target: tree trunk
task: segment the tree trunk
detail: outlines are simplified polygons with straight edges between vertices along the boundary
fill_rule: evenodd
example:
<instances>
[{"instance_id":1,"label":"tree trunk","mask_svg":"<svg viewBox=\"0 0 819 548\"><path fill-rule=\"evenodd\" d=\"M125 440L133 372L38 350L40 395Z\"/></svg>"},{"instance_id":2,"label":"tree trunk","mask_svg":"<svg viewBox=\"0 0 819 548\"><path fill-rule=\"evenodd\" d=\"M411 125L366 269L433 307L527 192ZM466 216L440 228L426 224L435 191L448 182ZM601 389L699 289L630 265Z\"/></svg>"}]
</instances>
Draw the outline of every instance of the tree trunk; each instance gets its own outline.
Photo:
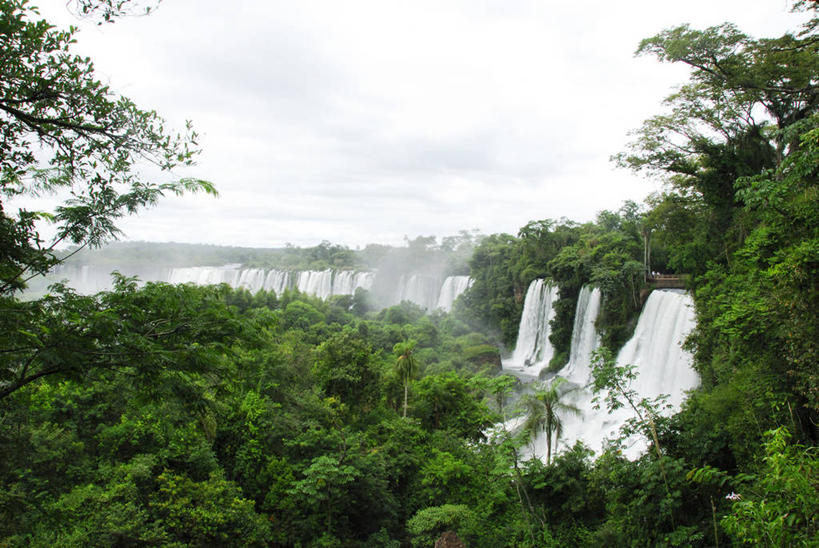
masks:
<instances>
[{"instance_id":1,"label":"tree trunk","mask_svg":"<svg viewBox=\"0 0 819 548\"><path fill-rule=\"evenodd\" d=\"M404 391L403 412L403 416L405 419L407 415L408 399L408 381L405 380L404 385Z\"/></svg>"},{"instance_id":2,"label":"tree trunk","mask_svg":"<svg viewBox=\"0 0 819 548\"><path fill-rule=\"evenodd\" d=\"M551 433L547 431L546 433L547 455L547 465L551 464L550 463L551 451Z\"/></svg>"}]
</instances>

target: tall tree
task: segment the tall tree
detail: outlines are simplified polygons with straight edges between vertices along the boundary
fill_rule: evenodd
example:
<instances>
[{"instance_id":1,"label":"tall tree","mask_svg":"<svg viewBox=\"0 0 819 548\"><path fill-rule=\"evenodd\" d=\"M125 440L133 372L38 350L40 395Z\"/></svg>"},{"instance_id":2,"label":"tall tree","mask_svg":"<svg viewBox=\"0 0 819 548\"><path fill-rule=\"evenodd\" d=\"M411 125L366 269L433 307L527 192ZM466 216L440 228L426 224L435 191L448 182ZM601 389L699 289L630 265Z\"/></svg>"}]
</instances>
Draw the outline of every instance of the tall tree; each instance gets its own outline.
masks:
<instances>
[{"instance_id":1,"label":"tall tree","mask_svg":"<svg viewBox=\"0 0 819 548\"><path fill-rule=\"evenodd\" d=\"M724 24L697 31L685 25L669 29L641 42L636 55L653 55L662 62L681 63L691 68L690 80L666 99L668 111L644 121L628 151L614 156L620 166L660 175L685 201L686 209L701 218L693 227L705 226L706 230L691 228L679 235L678 240L701 242L695 249L710 256L699 261L698 275L707 268L708 259L726 264L749 231L734 184L738 178L752 176L774 168L799 147L799 135L812 126L811 118L819 109L819 45L815 26L806 25L801 34L787 33L778 38L755 39L741 32L733 24Z\"/></svg>"},{"instance_id":2,"label":"tall tree","mask_svg":"<svg viewBox=\"0 0 819 548\"><path fill-rule=\"evenodd\" d=\"M561 388L567 381L562 378L558 378L533 393L525 396L522 403L526 416L523 426L523 432L532 441L541 433L545 434L547 448L546 461L550 464L553 442L555 446L563 431L563 423L560 414L579 414L580 410L572 404L563 401L568 390Z\"/></svg>"},{"instance_id":3,"label":"tall tree","mask_svg":"<svg viewBox=\"0 0 819 548\"><path fill-rule=\"evenodd\" d=\"M410 340L399 343L394 346L394 352L397 356L396 361L396 370L401 378L404 390L403 407L403 417L406 417L408 405L408 388L410 382L417 372L417 361L413 353L417 342L411 339Z\"/></svg>"},{"instance_id":4,"label":"tall tree","mask_svg":"<svg viewBox=\"0 0 819 548\"><path fill-rule=\"evenodd\" d=\"M58 30L44 20L38 20L38 12L25 0L0 0L0 120L0 240L3 244L0 254L0 295L9 295L23 288L30 276L45 273L62 259L56 251L58 245L95 246L120 234L115 221L146 206L152 206L165 194L201 190L216 194L211 184L202 180L169 176L174 168L191 165L198 151L196 134L189 123L183 132L175 133L168 130L163 119L154 111L140 109L128 98L117 95L97 78L91 60L71 53L76 29ZM6 209L10 199L59 191L71 197L51 211L19 208L15 213ZM139 169L154 165L168 179L164 182L149 180ZM55 237L45 239L38 228L40 221L55 224ZM126 2L107 2L115 10ZM93 7L99 3L85 0L81 4Z\"/></svg>"}]
</instances>

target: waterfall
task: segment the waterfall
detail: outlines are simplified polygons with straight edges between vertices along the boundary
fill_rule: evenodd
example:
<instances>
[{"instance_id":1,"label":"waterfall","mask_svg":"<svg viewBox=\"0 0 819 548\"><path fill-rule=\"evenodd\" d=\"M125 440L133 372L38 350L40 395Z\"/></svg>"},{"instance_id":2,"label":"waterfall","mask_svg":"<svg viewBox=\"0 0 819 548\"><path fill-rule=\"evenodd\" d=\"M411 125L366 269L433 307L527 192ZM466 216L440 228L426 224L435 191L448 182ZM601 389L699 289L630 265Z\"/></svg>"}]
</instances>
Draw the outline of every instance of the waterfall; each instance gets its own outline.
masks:
<instances>
[{"instance_id":1,"label":"waterfall","mask_svg":"<svg viewBox=\"0 0 819 548\"><path fill-rule=\"evenodd\" d=\"M355 289L361 288L365 290L369 291L373 288L374 280L375 276L373 272L356 272L353 294L355 291Z\"/></svg>"},{"instance_id":2,"label":"waterfall","mask_svg":"<svg viewBox=\"0 0 819 548\"><path fill-rule=\"evenodd\" d=\"M418 274L406 275L402 273L393 299L393 303L397 304L403 301L410 301L429 311L434 309L438 299L439 281L435 278Z\"/></svg>"},{"instance_id":3,"label":"waterfall","mask_svg":"<svg viewBox=\"0 0 819 548\"><path fill-rule=\"evenodd\" d=\"M550 333L550 322L554 316L553 303L558 299L557 286L550 281L537 279L530 283L526 296L515 349L511 357L502 361L503 369L522 372L528 376L537 377L540 373L549 363L554 354L554 350L548 338Z\"/></svg>"},{"instance_id":4,"label":"waterfall","mask_svg":"<svg viewBox=\"0 0 819 548\"><path fill-rule=\"evenodd\" d=\"M624 345L617 357L617 365L634 365L637 377L631 386L639 399L667 394L671 408L664 412L677 412L685 398L685 392L699 386L699 377L692 367L692 355L681 346L695 325L695 318L692 299L687 293L677 290L655 290L650 295L640 316L632 338ZM562 414L563 436L558 440L557 449L572 447L576 440L581 440L595 452L600 452L606 439L617 436L621 427L634 413L627 405L609 414L603 405L600 410L593 409L593 395L586 385L590 379L590 355L598 339L592 325L600 305L599 291L595 297L595 290L590 290L579 298L572 340L572 356L569 363L557 375L570 381L564 401L580 409L581 414L577 416L567 413ZM629 458L637 458L647 447L646 440L640 436L628 440L624 453ZM541 458L545 454L545 438L535 440L535 454Z\"/></svg>"},{"instance_id":5,"label":"waterfall","mask_svg":"<svg viewBox=\"0 0 819 548\"><path fill-rule=\"evenodd\" d=\"M61 264L57 266L54 270L53 276L54 280L50 280L48 283L59 280L64 280L77 291L84 294L93 294L110 288L112 280L111 271L90 265L84 265L78 266ZM36 284L41 285L44 291L46 284Z\"/></svg>"},{"instance_id":6,"label":"waterfall","mask_svg":"<svg viewBox=\"0 0 819 548\"><path fill-rule=\"evenodd\" d=\"M321 271L303 271L298 274L296 286L300 292L319 297L321 299L328 299L332 294L332 287L333 271L329 269Z\"/></svg>"},{"instance_id":7,"label":"waterfall","mask_svg":"<svg viewBox=\"0 0 819 548\"><path fill-rule=\"evenodd\" d=\"M198 285L211 285L224 283L237 288L241 274L240 265L236 264L230 264L219 267L195 267L175 268L171 269L168 282L172 284L191 283Z\"/></svg>"},{"instance_id":8,"label":"waterfall","mask_svg":"<svg viewBox=\"0 0 819 548\"><path fill-rule=\"evenodd\" d=\"M357 272L349 270L335 271L329 269L322 271L303 271L298 274L297 287L301 292L313 295L325 300L332 296L339 295L353 295L358 287L368 289L372 284L373 273L367 272Z\"/></svg>"},{"instance_id":9,"label":"waterfall","mask_svg":"<svg viewBox=\"0 0 819 548\"><path fill-rule=\"evenodd\" d=\"M599 289L584 284L579 294L576 308L572 334L569 363L557 374L562 377L577 385L585 385L589 381L592 352L600 345L600 338L595 326L601 303L601 293Z\"/></svg>"},{"instance_id":10,"label":"waterfall","mask_svg":"<svg viewBox=\"0 0 819 548\"><path fill-rule=\"evenodd\" d=\"M355 273L352 271L346 270L348 271L341 271L336 273L332 282L332 295L348 295L354 292Z\"/></svg>"},{"instance_id":11,"label":"waterfall","mask_svg":"<svg viewBox=\"0 0 819 548\"><path fill-rule=\"evenodd\" d=\"M238 286L246 289L252 293L256 293L263 288L265 280L265 273L263 269L253 268L242 270L239 277Z\"/></svg>"},{"instance_id":12,"label":"waterfall","mask_svg":"<svg viewBox=\"0 0 819 548\"><path fill-rule=\"evenodd\" d=\"M267 291L273 291L277 296L281 296L284 291L292 287L291 273L289 271L271 270L266 275L263 285L263 289Z\"/></svg>"},{"instance_id":13,"label":"waterfall","mask_svg":"<svg viewBox=\"0 0 819 548\"><path fill-rule=\"evenodd\" d=\"M169 277L171 269L152 265L123 265L118 267L112 266L68 264L60 264L55 267L53 271L46 276L39 276L31 280L27 291L37 294L45 293L47 286L58 281L65 281L67 285L71 287L80 294L93 294L103 291L112 290L112 272L117 271L126 276L135 276L139 278L140 284L150 280L164 280Z\"/></svg>"},{"instance_id":14,"label":"waterfall","mask_svg":"<svg viewBox=\"0 0 819 548\"><path fill-rule=\"evenodd\" d=\"M669 394L669 402L677 410L685 398L685 392L699 386L699 377L692 367L693 358L690 353L682 348L682 343L695 326L695 318L692 298L682 290L654 290L646 303L637 325L633 336L620 351L617 358L618 365L634 364L637 368L638 376L633 387L641 397L653 397L663 394Z\"/></svg>"},{"instance_id":15,"label":"waterfall","mask_svg":"<svg viewBox=\"0 0 819 548\"><path fill-rule=\"evenodd\" d=\"M349 270L345 270L336 272L332 284L332 295L350 295L354 294L357 288L369 289L372 285L373 281L373 274L369 272L357 272Z\"/></svg>"},{"instance_id":16,"label":"waterfall","mask_svg":"<svg viewBox=\"0 0 819 548\"><path fill-rule=\"evenodd\" d=\"M471 285L472 281L469 276L450 276L445 279L441 288L437 302L436 308L440 309L446 312L450 312L456 298L468 289Z\"/></svg>"},{"instance_id":17,"label":"waterfall","mask_svg":"<svg viewBox=\"0 0 819 548\"><path fill-rule=\"evenodd\" d=\"M147 267L119 268L123 274L129 276L136 275L143 281L160 281L175 284L189 283L200 285L227 284L234 288L243 288L253 293L263 289L281 295L285 290L295 288L304 293L324 299L337 295L353 295L358 288L372 290L375 280L375 272L331 269L321 270L290 271L276 269L244 268L239 264L229 264L222 266L204 266L171 268ZM391 303L396 304L404 300L410 300L431 311L439 300L446 304L445 310L451 309L451 303L470 284L467 276L447 278L444 283L445 296L439 286L439 280L433 277L414 274L401 276L396 286L395 279L385 281L392 292ZM117 268L86 265L59 265L52 274L32 285L37 292L43 292L47 284L63 279L67 279L67 284L85 295L112 289L110 272Z\"/></svg>"}]
</instances>

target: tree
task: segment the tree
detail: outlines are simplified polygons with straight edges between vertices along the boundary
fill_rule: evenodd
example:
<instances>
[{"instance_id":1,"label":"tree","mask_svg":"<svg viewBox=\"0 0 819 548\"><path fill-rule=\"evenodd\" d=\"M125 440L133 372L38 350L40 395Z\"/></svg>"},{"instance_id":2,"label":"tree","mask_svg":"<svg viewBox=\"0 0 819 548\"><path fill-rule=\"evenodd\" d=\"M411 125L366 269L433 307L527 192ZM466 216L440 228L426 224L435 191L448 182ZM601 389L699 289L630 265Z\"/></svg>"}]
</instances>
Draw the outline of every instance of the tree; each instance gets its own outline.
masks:
<instances>
[{"instance_id":1,"label":"tree","mask_svg":"<svg viewBox=\"0 0 819 548\"><path fill-rule=\"evenodd\" d=\"M525 396L522 403L526 416L523 426L523 431L528 438L533 441L540 432L545 433L547 448L546 461L548 465L551 461L552 441L556 444L562 433L563 424L559 413L579 414L580 410L574 405L560 401L568 392L560 387L568 381L562 378L558 378L534 393Z\"/></svg>"},{"instance_id":2,"label":"tree","mask_svg":"<svg viewBox=\"0 0 819 548\"><path fill-rule=\"evenodd\" d=\"M379 373L374 361L372 347L353 330L348 327L330 336L315 349L314 354L313 374L317 383L328 395L337 397L354 410L362 409L368 410L370 405L378 399L378 385Z\"/></svg>"},{"instance_id":3,"label":"tree","mask_svg":"<svg viewBox=\"0 0 819 548\"><path fill-rule=\"evenodd\" d=\"M611 413L627 404L635 414L638 426L653 442L663 480L668 498L672 496L663 460L663 456L659 441L655 419L667 395L662 395L653 399L643 398L639 399L639 394L630 386L637 376L634 365L619 366L616 362L616 358L607 347L602 347L593 353L592 372L592 388L596 395L594 399L595 406L599 407L600 397L604 400L607 410Z\"/></svg>"},{"instance_id":4,"label":"tree","mask_svg":"<svg viewBox=\"0 0 819 548\"><path fill-rule=\"evenodd\" d=\"M819 519L815 510L819 504L819 460L815 447L807 448L801 445L790 443L791 435L785 427L766 432L765 455L757 479L738 494L732 492L728 497L732 502L732 513L722 519L722 524L729 533L743 543L770 546L815 546L819 529Z\"/></svg>"},{"instance_id":5,"label":"tree","mask_svg":"<svg viewBox=\"0 0 819 548\"><path fill-rule=\"evenodd\" d=\"M515 386L519 383L518 379L510 375L501 375L488 379L488 391L491 395L492 401L497 407L499 413L504 423L506 422L505 404L508 396L514 392Z\"/></svg>"},{"instance_id":6,"label":"tree","mask_svg":"<svg viewBox=\"0 0 819 548\"><path fill-rule=\"evenodd\" d=\"M0 400L40 378L53 376L86 380L107 370L133 370L142 381L156 380L164 371L201 371L217 367L232 343L240 339L249 343L253 338L249 323L239 318L236 311L225 305L217 287L174 286L150 283L138 290L135 280L120 277L115 282L115 291L95 297L78 295L63 287L56 287L53 293L38 301L22 302L5 299L0 323Z\"/></svg>"},{"instance_id":7,"label":"tree","mask_svg":"<svg viewBox=\"0 0 819 548\"><path fill-rule=\"evenodd\" d=\"M294 483L291 489L292 494L304 497L308 503L319 509L324 505L326 509L326 528L325 533L329 538L333 530L333 511L338 498L342 496L349 485L353 483L361 474L359 470L345 463L337 457L329 455L322 455L313 459L309 467L304 470L304 478Z\"/></svg>"},{"instance_id":8,"label":"tree","mask_svg":"<svg viewBox=\"0 0 819 548\"><path fill-rule=\"evenodd\" d=\"M396 344L393 350L397 356L396 363L396 370L401 378L403 383L404 392L403 407L403 417L406 417L408 404L408 387L411 380L415 375L417 371L417 361L413 353L414 349L417 344L415 340L410 340Z\"/></svg>"},{"instance_id":9,"label":"tree","mask_svg":"<svg viewBox=\"0 0 819 548\"><path fill-rule=\"evenodd\" d=\"M604 401L609 414L627 404L636 415L641 427L648 432L648 436L654 443L658 458L662 457L658 439L655 418L658 414L661 403L665 400L665 396L660 396L652 400L645 398L638 399L640 395L631 387L631 383L638 377L634 365L617 365L615 357L607 347L602 347L593 353L592 370L592 388L595 394L595 405L599 406L600 398Z\"/></svg>"},{"instance_id":10,"label":"tree","mask_svg":"<svg viewBox=\"0 0 819 548\"><path fill-rule=\"evenodd\" d=\"M413 546L428 546L436 544L436 540L446 531L456 530L465 536L461 530L469 531L470 526L474 528L476 519L473 511L465 505L445 504L440 506L432 506L419 510L407 523L407 529L413 537L412 542Z\"/></svg>"},{"instance_id":11,"label":"tree","mask_svg":"<svg viewBox=\"0 0 819 548\"><path fill-rule=\"evenodd\" d=\"M162 0L67 0L66 5L70 11L76 15L81 17L97 19L97 24L110 23L115 22L117 18L127 16L148 15L159 6Z\"/></svg>"},{"instance_id":12,"label":"tree","mask_svg":"<svg viewBox=\"0 0 819 548\"><path fill-rule=\"evenodd\" d=\"M794 423L794 435L815 441L819 436L816 426L817 406L816 344L817 268L817 129L819 121L819 19L815 18L817 2L796 2L795 9L812 12L814 16L798 33L787 33L777 38L751 38L729 23L699 31L682 25L642 41L637 54L655 56L659 61L685 64L691 69L689 81L666 100L669 110L644 122L628 151L615 157L620 165L661 175L669 184L668 192L654 199L647 220L660 240L671 248L668 261L691 272L690 285L694 290L698 325L689 343L695 354L695 365L707 389L701 396L705 406L721 410L713 414L732 432L730 443L738 463L755 458L764 430L785 423ZM743 405L724 406L729 397Z\"/></svg>"},{"instance_id":13,"label":"tree","mask_svg":"<svg viewBox=\"0 0 819 548\"><path fill-rule=\"evenodd\" d=\"M0 126L0 240L3 244L0 254L0 295L10 295L24 288L28 278L44 273L65 258L56 253L58 245L96 246L119 235L115 220L155 204L164 194L201 190L215 195L214 186L203 180L185 178L160 182L151 181L140 171L151 165L167 176L174 168L191 165L198 151L197 136L189 122L184 132L172 134L156 112L140 109L129 99L118 95L96 78L92 61L70 52L76 29L58 30L44 20L36 21L37 11L25 0L0 0ZM52 211L37 211L21 208L13 214L3 204L11 199L60 191L70 197ZM81 9L89 13L99 7L108 20L119 13L127 1L105 1L81 0ZM38 222L54 223L57 233L47 242L41 235Z\"/></svg>"},{"instance_id":14,"label":"tree","mask_svg":"<svg viewBox=\"0 0 819 548\"><path fill-rule=\"evenodd\" d=\"M819 109L819 44L815 25L808 24L799 36L788 33L773 39L754 39L742 33L730 23L699 31L683 26L670 29L641 42L636 55L652 55L664 62L681 63L691 67L691 80L666 99L669 111L646 120L626 152L614 156L619 166L661 175L687 203L687 210L699 213L696 225L707 228L698 232L687 229L677 238L682 241L696 239L696 251L710 255L698 261L703 272L709 260L727 263L747 234L748 228L734 185L738 178L753 176L776 167L800 147L800 135L815 124L810 119Z\"/></svg>"},{"instance_id":15,"label":"tree","mask_svg":"<svg viewBox=\"0 0 819 548\"><path fill-rule=\"evenodd\" d=\"M420 420L422 426L428 430L448 430L455 436L477 441L486 440L486 430L497 421L497 415L491 412L483 401L485 384L476 377L468 379L453 371L438 374L428 375L420 379L414 387L414 416Z\"/></svg>"},{"instance_id":16,"label":"tree","mask_svg":"<svg viewBox=\"0 0 819 548\"><path fill-rule=\"evenodd\" d=\"M772 139L778 162L798 144L787 134L768 131L767 127L771 122L780 131L809 117L819 109L819 43L809 27L801 38L788 33L776 39L754 39L742 33L730 23L698 31L686 25L666 30L655 36L642 41L636 55L652 54L663 62L682 63L692 68L691 81L665 100L672 107L671 114L650 118L638 132L638 140L631 145L635 155L618 155L616 159L635 169L650 168L691 177L699 167L694 160L708 153L709 146L755 140L764 148L764 141ZM750 167L754 167L754 159L749 153L744 159ZM761 118L756 111L760 107L765 112Z\"/></svg>"}]
</instances>

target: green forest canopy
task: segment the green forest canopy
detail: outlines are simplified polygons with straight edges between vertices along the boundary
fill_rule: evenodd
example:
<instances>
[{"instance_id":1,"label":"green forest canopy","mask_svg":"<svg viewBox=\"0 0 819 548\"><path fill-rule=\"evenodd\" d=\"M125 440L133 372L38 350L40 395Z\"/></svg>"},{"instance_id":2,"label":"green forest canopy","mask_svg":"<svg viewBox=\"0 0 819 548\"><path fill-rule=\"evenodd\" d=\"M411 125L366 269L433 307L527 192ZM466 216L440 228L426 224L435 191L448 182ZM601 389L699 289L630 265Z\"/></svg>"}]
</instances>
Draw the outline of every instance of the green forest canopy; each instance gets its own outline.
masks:
<instances>
[{"instance_id":1,"label":"green forest canopy","mask_svg":"<svg viewBox=\"0 0 819 548\"><path fill-rule=\"evenodd\" d=\"M516 235L490 235L479 242L469 260L474 284L453 314L428 314L407 303L377 312L356 305L354 295L322 301L294 293L252 295L225 287L174 286L119 279L113 291L85 297L57 285L45 298L23 303L17 296L29 275L48 271L63 258L55 253L57 241L91 247L117 235L116 219L153 204L165 193L212 189L207 182L183 180L154 184L141 180L133 170L138 155L166 168L191 162L196 152L195 134L169 132L159 117L118 96L97 80L90 62L71 54L70 34L50 27L22 0L0 0L0 92L2 201L55 186L75 189L75 197L53 211L0 211L0 541L7 546L140 545L428 546L445 530L453 530L470 545L726 545L730 542L775 546L817 545L819 384L817 310L819 303L819 145L816 18L794 33L771 39L749 38L730 24L703 30L677 26L642 42L637 53L690 66L690 80L668 99L669 110L645 122L618 163L667 178L667 191L584 224L550 220L530 222ZM677 415L652 422L650 451L634 462L623 458L615 443L599 456L578 445L545 463L519 460L521 437L487 435L505 413L514 381L498 374L497 340L512 340L526 284L537 277L552 277L562 289L553 343L565 354L576 295L583 283L597 284L607 297L600 323L607 347L617 348L639 310L644 281L643 245L648 233L658 269L689 273L699 323L689 342L702 383ZM88 12L108 21L129 3L82 1ZM40 241L36 220L51 219L58 228L55 242ZM414 362L413 371L395 367L410 346ZM41 142L53 153L42 165L33 151ZM815 15L815 2L796 5ZM625 372L608 369L611 380Z\"/></svg>"}]
</instances>

